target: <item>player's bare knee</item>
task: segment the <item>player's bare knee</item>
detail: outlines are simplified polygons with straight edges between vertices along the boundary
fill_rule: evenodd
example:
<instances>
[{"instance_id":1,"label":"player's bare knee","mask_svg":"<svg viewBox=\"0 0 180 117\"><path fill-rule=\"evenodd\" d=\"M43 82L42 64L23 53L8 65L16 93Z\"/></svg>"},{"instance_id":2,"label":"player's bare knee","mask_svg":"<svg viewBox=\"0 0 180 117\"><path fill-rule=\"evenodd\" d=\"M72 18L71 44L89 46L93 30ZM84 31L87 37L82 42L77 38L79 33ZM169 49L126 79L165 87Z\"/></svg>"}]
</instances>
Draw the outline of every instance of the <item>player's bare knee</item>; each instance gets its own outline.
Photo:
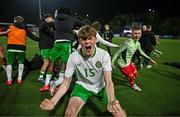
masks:
<instances>
[{"instance_id":1,"label":"player's bare knee","mask_svg":"<svg viewBox=\"0 0 180 117\"><path fill-rule=\"evenodd\" d=\"M0 58L3 58L4 56L4 54L0 52Z\"/></svg>"},{"instance_id":2,"label":"player's bare knee","mask_svg":"<svg viewBox=\"0 0 180 117\"><path fill-rule=\"evenodd\" d=\"M133 73L135 77L138 77L139 75L137 71L136 71Z\"/></svg>"},{"instance_id":3,"label":"player's bare knee","mask_svg":"<svg viewBox=\"0 0 180 117\"><path fill-rule=\"evenodd\" d=\"M66 109L65 113L65 117L76 117L76 114L74 110L73 112L73 110L69 108L70 109Z\"/></svg>"},{"instance_id":4,"label":"player's bare knee","mask_svg":"<svg viewBox=\"0 0 180 117\"><path fill-rule=\"evenodd\" d=\"M130 74L129 77L129 79L135 79L134 74Z\"/></svg>"},{"instance_id":5,"label":"player's bare knee","mask_svg":"<svg viewBox=\"0 0 180 117\"><path fill-rule=\"evenodd\" d=\"M49 61L44 61L44 62L43 66L46 67L49 65Z\"/></svg>"}]
</instances>

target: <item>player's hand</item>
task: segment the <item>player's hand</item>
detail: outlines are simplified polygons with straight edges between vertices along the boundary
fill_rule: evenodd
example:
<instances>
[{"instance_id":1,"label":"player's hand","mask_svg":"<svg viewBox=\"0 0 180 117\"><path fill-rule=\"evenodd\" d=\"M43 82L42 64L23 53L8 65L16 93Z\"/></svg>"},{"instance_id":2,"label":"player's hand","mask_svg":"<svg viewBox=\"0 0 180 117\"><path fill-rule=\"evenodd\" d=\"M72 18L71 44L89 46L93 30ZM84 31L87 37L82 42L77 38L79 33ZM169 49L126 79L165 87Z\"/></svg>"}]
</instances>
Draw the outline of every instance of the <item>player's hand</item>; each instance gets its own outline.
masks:
<instances>
[{"instance_id":1,"label":"player's hand","mask_svg":"<svg viewBox=\"0 0 180 117\"><path fill-rule=\"evenodd\" d=\"M155 65L157 65L157 62L153 60L151 60L151 64L152 63Z\"/></svg>"},{"instance_id":2,"label":"player's hand","mask_svg":"<svg viewBox=\"0 0 180 117\"><path fill-rule=\"evenodd\" d=\"M5 33L7 33L11 30L9 29L5 31L7 32Z\"/></svg>"},{"instance_id":3,"label":"player's hand","mask_svg":"<svg viewBox=\"0 0 180 117\"><path fill-rule=\"evenodd\" d=\"M50 22L54 22L56 21L52 18L51 17Z\"/></svg>"},{"instance_id":4,"label":"player's hand","mask_svg":"<svg viewBox=\"0 0 180 117\"><path fill-rule=\"evenodd\" d=\"M45 100L41 102L43 103L40 104L41 109L44 110L53 110L55 105L52 103L53 102L48 99L43 99Z\"/></svg>"},{"instance_id":5,"label":"player's hand","mask_svg":"<svg viewBox=\"0 0 180 117\"><path fill-rule=\"evenodd\" d=\"M114 101L109 102L107 106L107 110L110 112L115 112L115 113L121 110L121 108L118 100L114 100Z\"/></svg>"},{"instance_id":6,"label":"player's hand","mask_svg":"<svg viewBox=\"0 0 180 117\"><path fill-rule=\"evenodd\" d=\"M121 117L127 117L126 112L125 113L124 109L122 109L120 105L118 100L114 100L114 101L109 102L107 106L107 110L112 113L119 113L117 114Z\"/></svg>"},{"instance_id":7,"label":"player's hand","mask_svg":"<svg viewBox=\"0 0 180 117\"><path fill-rule=\"evenodd\" d=\"M115 48L119 48L120 46L117 45Z\"/></svg>"}]
</instances>

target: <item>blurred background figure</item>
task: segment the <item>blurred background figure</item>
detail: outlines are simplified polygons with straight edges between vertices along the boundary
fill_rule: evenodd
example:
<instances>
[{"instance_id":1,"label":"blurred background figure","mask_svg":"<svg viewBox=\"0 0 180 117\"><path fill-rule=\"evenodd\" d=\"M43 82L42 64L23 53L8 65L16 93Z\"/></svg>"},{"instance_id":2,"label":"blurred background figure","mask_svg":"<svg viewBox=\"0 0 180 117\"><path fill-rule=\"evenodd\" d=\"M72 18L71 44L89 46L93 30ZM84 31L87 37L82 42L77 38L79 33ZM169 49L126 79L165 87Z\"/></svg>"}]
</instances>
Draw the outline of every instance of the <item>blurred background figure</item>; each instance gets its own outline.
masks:
<instances>
[{"instance_id":1,"label":"blurred background figure","mask_svg":"<svg viewBox=\"0 0 180 117\"><path fill-rule=\"evenodd\" d=\"M39 47L41 55L43 59L43 64L41 68L39 76L38 81L43 82L44 82L44 76L46 71L49 64L50 54L52 47L53 49L54 41L54 21L55 21L52 15L50 14L45 14L41 20L39 26Z\"/></svg>"},{"instance_id":2,"label":"blurred background figure","mask_svg":"<svg viewBox=\"0 0 180 117\"><path fill-rule=\"evenodd\" d=\"M142 42L142 47L144 51L146 54L146 55L151 56L151 54L155 47L157 42L156 43L156 39L154 33L152 31L152 26L151 25L147 25L146 30L147 31L144 31ZM143 66L145 66L146 68L150 68L153 67L149 64L149 60L145 58L144 59Z\"/></svg>"},{"instance_id":3,"label":"blurred background figure","mask_svg":"<svg viewBox=\"0 0 180 117\"><path fill-rule=\"evenodd\" d=\"M105 24L104 26L103 37L105 40L112 43L112 39L114 36L113 31L112 33L112 29L111 31L110 28L108 24ZM111 57L111 51L110 47L106 46L107 48L107 50Z\"/></svg>"}]
</instances>

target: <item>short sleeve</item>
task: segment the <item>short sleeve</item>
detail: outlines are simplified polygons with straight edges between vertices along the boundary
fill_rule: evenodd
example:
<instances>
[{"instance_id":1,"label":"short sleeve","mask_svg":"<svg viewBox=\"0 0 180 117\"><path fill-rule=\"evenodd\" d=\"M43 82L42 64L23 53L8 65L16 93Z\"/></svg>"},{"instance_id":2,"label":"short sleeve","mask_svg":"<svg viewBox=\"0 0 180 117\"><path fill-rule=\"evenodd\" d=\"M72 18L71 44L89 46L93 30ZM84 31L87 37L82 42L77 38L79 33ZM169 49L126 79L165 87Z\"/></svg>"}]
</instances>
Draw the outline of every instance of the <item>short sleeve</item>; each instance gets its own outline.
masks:
<instances>
[{"instance_id":1,"label":"short sleeve","mask_svg":"<svg viewBox=\"0 0 180 117\"><path fill-rule=\"evenodd\" d=\"M72 56L70 55L66 65L65 76L65 77L70 78L72 78L72 76L74 73L74 66Z\"/></svg>"},{"instance_id":2,"label":"short sleeve","mask_svg":"<svg viewBox=\"0 0 180 117\"><path fill-rule=\"evenodd\" d=\"M111 63L111 59L110 55L106 52L102 58L103 58L103 64L102 62L103 66L103 71L112 71Z\"/></svg>"}]
</instances>

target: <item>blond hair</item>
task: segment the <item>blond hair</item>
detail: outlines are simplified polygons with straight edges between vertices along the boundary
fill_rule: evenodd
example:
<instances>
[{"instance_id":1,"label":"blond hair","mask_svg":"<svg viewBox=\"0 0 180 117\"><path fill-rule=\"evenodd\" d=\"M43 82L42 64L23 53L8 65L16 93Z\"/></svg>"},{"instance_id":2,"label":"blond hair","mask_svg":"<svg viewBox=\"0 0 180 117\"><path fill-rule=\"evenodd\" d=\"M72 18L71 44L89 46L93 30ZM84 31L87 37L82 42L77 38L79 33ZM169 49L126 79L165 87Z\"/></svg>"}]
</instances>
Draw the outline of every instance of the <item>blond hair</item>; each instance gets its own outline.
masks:
<instances>
[{"instance_id":1,"label":"blond hair","mask_svg":"<svg viewBox=\"0 0 180 117\"><path fill-rule=\"evenodd\" d=\"M14 20L18 22L23 22L24 20L25 19L21 16L16 16L15 15Z\"/></svg>"},{"instance_id":2,"label":"blond hair","mask_svg":"<svg viewBox=\"0 0 180 117\"><path fill-rule=\"evenodd\" d=\"M96 31L99 31L101 29L101 25L99 21L96 21L92 23L92 27L95 28Z\"/></svg>"}]
</instances>

